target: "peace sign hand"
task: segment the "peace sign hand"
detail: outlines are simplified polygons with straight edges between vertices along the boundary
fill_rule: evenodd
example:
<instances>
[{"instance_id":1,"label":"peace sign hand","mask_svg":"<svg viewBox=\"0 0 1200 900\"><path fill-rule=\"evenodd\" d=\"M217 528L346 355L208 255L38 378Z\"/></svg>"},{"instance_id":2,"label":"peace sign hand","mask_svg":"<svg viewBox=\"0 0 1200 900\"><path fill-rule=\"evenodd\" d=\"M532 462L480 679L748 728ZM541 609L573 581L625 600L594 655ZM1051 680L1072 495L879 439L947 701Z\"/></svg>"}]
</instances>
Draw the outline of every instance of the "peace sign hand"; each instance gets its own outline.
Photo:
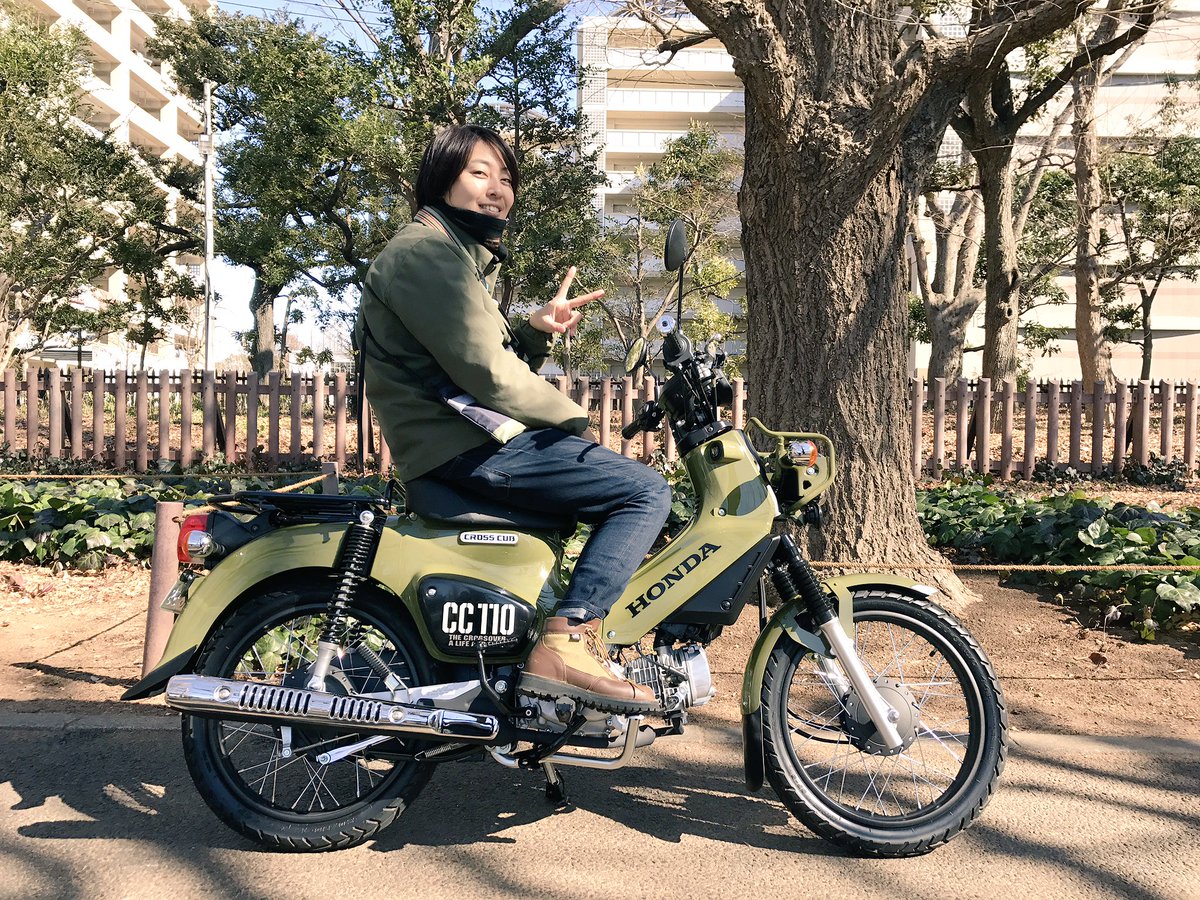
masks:
<instances>
[{"instance_id":1,"label":"peace sign hand","mask_svg":"<svg viewBox=\"0 0 1200 900\"><path fill-rule=\"evenodd\" d=\"M539 309L530 314L529 322L535 329L544 333L566 333L573 334L582 316L580 307L603 296L605 292L601 290L578 296L572 299L566 298L576 273L576 267L572 266L568 271L553 299Z\"/></svg>"}]
</instances>

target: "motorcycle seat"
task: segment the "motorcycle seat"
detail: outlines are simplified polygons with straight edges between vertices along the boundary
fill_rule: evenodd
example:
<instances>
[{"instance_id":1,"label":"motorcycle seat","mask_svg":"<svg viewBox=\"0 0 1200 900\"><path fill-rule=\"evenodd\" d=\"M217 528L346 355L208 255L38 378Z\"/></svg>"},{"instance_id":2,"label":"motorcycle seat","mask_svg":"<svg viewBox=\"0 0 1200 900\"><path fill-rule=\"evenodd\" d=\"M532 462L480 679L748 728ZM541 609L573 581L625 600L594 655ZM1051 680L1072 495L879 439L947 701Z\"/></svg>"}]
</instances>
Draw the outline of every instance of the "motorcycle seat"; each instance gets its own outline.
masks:
<instances>
[{"instance_id":1,"label":"motorcycle seat","mask_svg":"<svg viewBox=\"0 0 1200 900\"><path fill-rule=\"evenodd\" d=\"M406 482L407 510L429 521L453 526L480 527L494 527L524 530L574 532L577 523L574 517L551 511L525 509L484 498L477 494L459 490L450 483L423 476Z\"/></svg>"}]
</instances>

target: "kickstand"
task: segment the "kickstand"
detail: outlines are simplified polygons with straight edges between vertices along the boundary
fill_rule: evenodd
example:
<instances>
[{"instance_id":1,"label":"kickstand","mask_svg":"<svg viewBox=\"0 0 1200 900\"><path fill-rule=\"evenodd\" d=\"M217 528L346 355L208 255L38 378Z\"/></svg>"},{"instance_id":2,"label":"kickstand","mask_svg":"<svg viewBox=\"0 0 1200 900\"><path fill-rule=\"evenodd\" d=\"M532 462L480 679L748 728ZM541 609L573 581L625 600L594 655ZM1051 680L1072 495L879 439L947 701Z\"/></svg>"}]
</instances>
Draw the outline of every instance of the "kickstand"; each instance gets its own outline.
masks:
<instances>
[{"instance_id":1,"label":"kickstand","mask_svg":"<svg viewBox=\"0 0 1200 900\"><path fill-rule=\"evenodd\" d=\"M548 802L553 805L556 811L566 811L573 808L566 794L564 782L556 767L548 762L543 762L542 767L547 781L546 788L546 797Z\"/></svg>"}]
</instances>

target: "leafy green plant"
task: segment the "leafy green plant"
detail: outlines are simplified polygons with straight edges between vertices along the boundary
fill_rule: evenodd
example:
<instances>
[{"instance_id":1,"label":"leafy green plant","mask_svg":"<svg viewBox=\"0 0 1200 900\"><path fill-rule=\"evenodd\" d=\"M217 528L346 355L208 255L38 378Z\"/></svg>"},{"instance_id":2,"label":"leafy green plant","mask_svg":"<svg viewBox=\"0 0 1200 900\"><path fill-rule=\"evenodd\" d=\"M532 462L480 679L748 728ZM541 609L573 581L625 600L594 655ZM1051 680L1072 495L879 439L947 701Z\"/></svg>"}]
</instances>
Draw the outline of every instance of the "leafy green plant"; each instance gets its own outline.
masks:
<instances>
[{"instance_id":1,"label":"leafy green plant","mask_svg":"<svg viewBox=\"0 0 1200 900\"><path fill-rule=\"evenodd\" d=\"M949 484L920 493L917 506L927 537L934 546L956 549L963 561L1061 565L1065 571L1037 576L1037 580L1057 587L1104 610L1106 619L1123 618L1150 640L1159 631L1200 617L1200 572L1070 571L1070 565L1167 565L1200 566L1200 509L1192 508L1176 513L1088 498L1078 491L1029 500L989 484Z\"/></svg>"}]
</instances>

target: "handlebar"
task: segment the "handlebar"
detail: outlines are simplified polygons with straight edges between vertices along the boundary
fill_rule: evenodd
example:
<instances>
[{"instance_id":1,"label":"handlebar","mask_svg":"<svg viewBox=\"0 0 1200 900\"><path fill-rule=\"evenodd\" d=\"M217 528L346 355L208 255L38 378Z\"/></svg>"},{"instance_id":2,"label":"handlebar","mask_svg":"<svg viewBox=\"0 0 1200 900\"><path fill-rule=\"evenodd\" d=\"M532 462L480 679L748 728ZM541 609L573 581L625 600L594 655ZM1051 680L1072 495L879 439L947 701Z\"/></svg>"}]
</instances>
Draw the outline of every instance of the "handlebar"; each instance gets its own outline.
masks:
<instances>
[{"instance_id":1,"label":"handlebar","mask_svg":"<svg viewBox=\"0 0 1200 900\"><path fill-rule=\"evenodd\" d=\"M643 431L651 431L656 429L661 421L664 411L657 401L650 400L643 405L634 419L631 423L622 428L621 435L624 440L631 440Z\"/></svg>"}]
</instances>

